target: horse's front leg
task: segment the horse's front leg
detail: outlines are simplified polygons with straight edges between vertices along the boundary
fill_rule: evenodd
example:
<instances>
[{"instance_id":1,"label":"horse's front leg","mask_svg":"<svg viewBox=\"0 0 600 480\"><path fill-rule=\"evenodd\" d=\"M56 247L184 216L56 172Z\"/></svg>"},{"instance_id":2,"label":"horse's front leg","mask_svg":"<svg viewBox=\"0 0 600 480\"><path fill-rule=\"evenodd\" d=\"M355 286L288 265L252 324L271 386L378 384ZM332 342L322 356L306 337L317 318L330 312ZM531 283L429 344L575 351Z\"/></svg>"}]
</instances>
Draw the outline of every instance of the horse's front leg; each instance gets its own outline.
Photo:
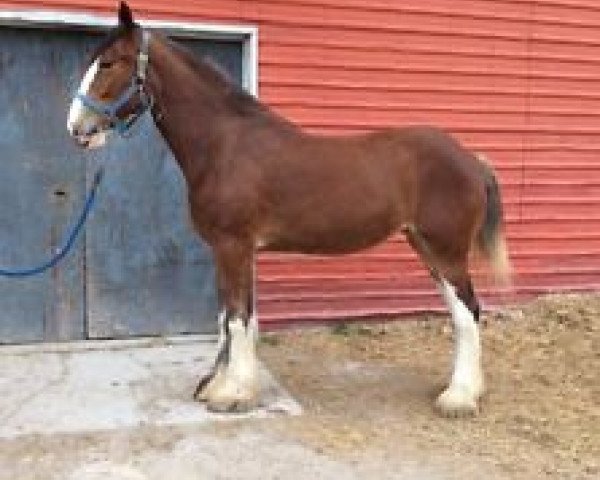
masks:
<instances>
[{"instance_id":1,"label":"horse's front leg","mask_svg":"<svg viewBox=\"0 0 600 480\"><path fill-rule=\"evenodd\" d=\"M194 399L202 402L207 400L209 392L216 382L214 380L221 375L223 366L227 363L225 361L227 356L226 345L225 320L226 316L226 312L221 300L219 302L220 309L218 315L218 330L217 353L216 358L212 367L208 373L201 379L194 393Z\"/></svg>"},{"instance_id":2,"label":"horse's front leg","mask_svg":"<svg viewBox=\"0 0 600 480\"><path fill-rule=\"evenodd\" d=\"M220 316L220 330L219 351L213 371L201 381L196 393L196 399L207 401L207 407L214 411L238 412L251 410L258 402L258 364L256 354L257 324L253 306L253 251L241 242L229 240L216 243L214 250L222 309Z\"/></svg>"}]
</instances>

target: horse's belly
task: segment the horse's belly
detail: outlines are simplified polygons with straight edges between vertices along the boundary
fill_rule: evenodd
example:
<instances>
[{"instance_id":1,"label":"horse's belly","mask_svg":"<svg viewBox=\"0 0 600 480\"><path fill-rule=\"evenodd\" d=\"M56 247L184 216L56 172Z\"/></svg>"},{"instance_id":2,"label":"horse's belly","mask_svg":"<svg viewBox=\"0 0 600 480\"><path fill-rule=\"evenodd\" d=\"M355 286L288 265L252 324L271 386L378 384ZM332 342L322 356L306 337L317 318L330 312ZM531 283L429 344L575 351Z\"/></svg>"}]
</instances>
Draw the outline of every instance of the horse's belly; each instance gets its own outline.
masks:
<instances>
[{"instance_id":1,"label":"horse's belly","mask_svg":"<svg viewBox=\"0 0 600 480\"><path fill-rule=\"evenodd\" d=\"M264 245L265 249L277 251L294 251L302 253L323 254L338 254L354 252L374 245L386 239L393 231L396 226L395 216L388 211L381 211L374 215L363 216L349 215L323 215L327 212L316 212L311 216L302 216L292 217L289 222L272 235L265 239Z\"/></svg>"}]
</instances>

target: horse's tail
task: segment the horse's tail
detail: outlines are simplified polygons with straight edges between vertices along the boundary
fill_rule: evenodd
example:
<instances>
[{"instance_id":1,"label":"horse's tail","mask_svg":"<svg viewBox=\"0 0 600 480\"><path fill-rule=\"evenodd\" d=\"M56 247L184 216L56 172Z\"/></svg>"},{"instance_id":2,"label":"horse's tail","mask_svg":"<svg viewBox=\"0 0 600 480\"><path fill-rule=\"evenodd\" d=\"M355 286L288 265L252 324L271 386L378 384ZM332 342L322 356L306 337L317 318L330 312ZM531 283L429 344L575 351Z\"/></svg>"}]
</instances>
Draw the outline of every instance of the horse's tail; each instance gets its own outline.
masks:
<instances>
[{"instance_id":1,"label":"horse's tail","mask_svg":"<svg viewBox=\"0 0 600 480\"><path fill-rule=\"evenodd\" d=\"M493 170L482 155L478 155L478 158L482 164L486 191L486 206L484 222L477 236L477 244L478 248L483 255L489 262L495 277L501 283L506 285L510 284L511 278L511 266L504 234L504 221L500 190L498 182Z\"/></svg>"}]
</instances>

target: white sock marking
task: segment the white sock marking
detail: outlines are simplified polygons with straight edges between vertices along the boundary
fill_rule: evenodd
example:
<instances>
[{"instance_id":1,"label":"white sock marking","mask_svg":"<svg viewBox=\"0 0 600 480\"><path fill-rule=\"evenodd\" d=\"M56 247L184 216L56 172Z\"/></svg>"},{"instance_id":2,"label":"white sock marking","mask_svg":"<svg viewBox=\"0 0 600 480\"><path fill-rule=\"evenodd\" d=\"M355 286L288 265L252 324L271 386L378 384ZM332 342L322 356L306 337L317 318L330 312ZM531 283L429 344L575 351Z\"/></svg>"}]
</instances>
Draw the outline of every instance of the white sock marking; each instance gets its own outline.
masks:
<instances>
[{"instance_id":1,"label":"white sock marking","mask_svg":"<svg viewBox=\"0 0 600 480\"><path fill-rule=\"evenodd\" d=\"M218 332L217 351L220 352L224 348L226 337L225 330L226 310L221 310L218 315Z\"/></svg>"},{"instance_id":2,"label":"white sock marking","mask_svg":"<svg viewBox=\"0 0 600 480\"><path fill-rule=\"evenodd\" d=\"M228 363L223 365L222 369L218 370L217 376L208 396L214 399L243 399L248 400L254 398L258 389L258 362L256 354L256 339L257 335L255 331L256 320L253 318L249 320L247 328L241 318L236 318L228 322L229 336L229 352Z\"/></svg>"},{"instance_id":3,"label":"white sock marking","mask_svg":"<svg viewBox=\"0 0 600 480\"><path fill-rule=\"evenodd\" d=\"M454 327L455 343L454 368L449 389L462 388L476 396L480 394L483 387L481 369L481 348L478 328L472 313L456 294L455 288L443 278L438 286L450 311Z\"/></svg>"},{"instance_id":4,"label":"white sock marking","mask_svg":"<svg viewBox=\"0 0 600 480\"><path fill-rule=\"evenodd\" d=\"M247 382L253 383L257 374L256 344L255 340L256 336L253 326L256 322L251 319L248 323L247 328L241 318L236 318L229 322L230 341L229 366L227 373L231 380L237 383L244 384Z\"/></svg>"}]
</instances>

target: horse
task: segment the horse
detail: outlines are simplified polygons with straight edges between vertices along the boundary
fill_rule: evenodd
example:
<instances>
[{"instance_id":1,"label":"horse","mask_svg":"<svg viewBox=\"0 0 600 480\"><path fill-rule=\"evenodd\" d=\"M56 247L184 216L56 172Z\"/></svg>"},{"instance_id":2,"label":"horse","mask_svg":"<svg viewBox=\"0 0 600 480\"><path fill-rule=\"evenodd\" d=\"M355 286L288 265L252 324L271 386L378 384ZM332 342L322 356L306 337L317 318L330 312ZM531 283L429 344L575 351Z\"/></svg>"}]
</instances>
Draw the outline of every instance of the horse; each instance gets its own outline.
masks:
<instances>
[{"instance_id":1,"label":"horse","mask_svg":"<svg viewBox=\"0 0 600 480\"><path fill-rule=\"evenodd\" d=\"M205 58L196 58L191 52L159 32L139 26L126 2L118 6L118 22L93 54L69 110L67 128L76 143L87 150L105 145L113 132L125 132L148 110L180 167L186 182L190 216L196 231L211 248L214 256L219 307L217 356L211 369L202 377L193 397L215 412L243 412L256 408L259 398L256 346L258 330L254 301L254 256L259 251L296 252L307 254L345 254L372 246L400 231L428 269L449 310L456 339L452 376L435 403L444 416L475 415L484 387L478 324L480 309L469 271L471 252L481 252L498 278L507 278L510 266L505 239L500 191L493 169L442 129L431 126L410 126L342 137L318 135L306 132L242 89Z\"/></svg>"}]
</instances>

